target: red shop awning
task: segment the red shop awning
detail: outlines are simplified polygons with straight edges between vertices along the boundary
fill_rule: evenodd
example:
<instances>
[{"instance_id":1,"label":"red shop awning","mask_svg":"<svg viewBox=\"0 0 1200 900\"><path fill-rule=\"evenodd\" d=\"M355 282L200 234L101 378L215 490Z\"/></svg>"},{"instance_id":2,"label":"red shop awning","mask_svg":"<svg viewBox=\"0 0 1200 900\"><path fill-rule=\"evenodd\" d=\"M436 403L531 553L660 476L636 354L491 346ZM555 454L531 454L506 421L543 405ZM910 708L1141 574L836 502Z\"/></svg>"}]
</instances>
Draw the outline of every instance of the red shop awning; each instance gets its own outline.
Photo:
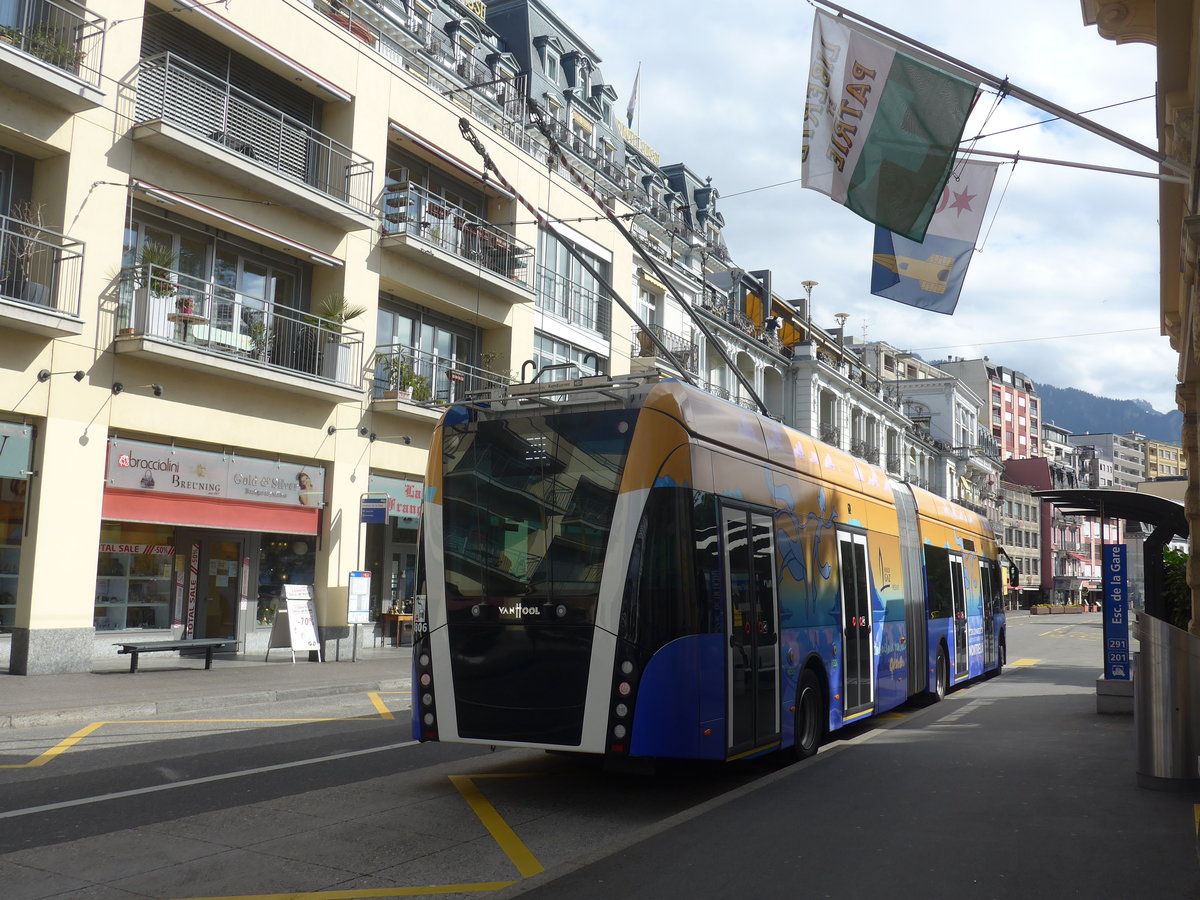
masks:
<instances>
[{"instance_id":1,"label":"red shop awning","mask_svg":"<svg viewBox=\"0 0 1200 900\"><path fill-rule=\"evenodd\" d=\"M102 518L106 520L212 528L243 531L274 532L293 534L318 534L320 510L288 506L232 500L163 495L116 489L106 489L103 500Z\"/></svg>"}]
</instances>

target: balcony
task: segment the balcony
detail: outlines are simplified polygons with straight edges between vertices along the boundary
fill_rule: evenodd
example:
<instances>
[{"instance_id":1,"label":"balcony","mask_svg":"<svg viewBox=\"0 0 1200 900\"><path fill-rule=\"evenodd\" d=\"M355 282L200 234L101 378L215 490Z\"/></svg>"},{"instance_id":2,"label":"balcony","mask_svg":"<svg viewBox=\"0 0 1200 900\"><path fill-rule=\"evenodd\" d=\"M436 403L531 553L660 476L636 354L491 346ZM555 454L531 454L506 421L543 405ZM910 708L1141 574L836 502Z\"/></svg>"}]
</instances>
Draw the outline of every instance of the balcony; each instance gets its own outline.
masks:
<instances>
[{"instance_id":1,"label":"balcony","mask_svg":"<svg viewBox=\"0 0 1200 900\"><path fill-rule=\"evenodd\" d=\"M575 282L540 264L537 268L537 307L546 313L603 336L608 336L611 325L610 303L598 292Z\"/></svg>"},{"instance_id":2,"label":"balcony","mask_svg":"<svg viewBox=\"0 0 1200 900\"><path fill-rule=\"evenodd\" d=\"M436 408L463 399L470 393L504 387L512 383L512 379L487 370L404 345L376 347L371 398L373 411L393 411L424 416L430 407Z\"/></svg>"},{"instance_id":3,"label":"balcony","mask_svg":"<svg viewBox=\"0 0 1200 900\"><path fill-rule=\"evenodd\" d=\"M243 184L264 196L323 220L333 219L347 229L368 227L372 218L371 187L374 163L338 142L179 57L166 53L143 59L137 69L133 136L223 178Z\"/></svg>"},{"instance_id":4,"label":"balcony","mask_svg":"<svg viewBox=\"0 0 1200 900\"><path fill-rule=\"evenodd\" d=\"M631 350L631 357L647 360L660 361L673 368L693 373L697 372L698 349L695 343L687 338L665 330L661 326L651 324L649 333L638 329L635 333L635 343ZM651 333L659 339L667 348L666 353L657 346L651 338Z\"/></svg>"},{"instance_id":5,"label":"balcony","mask_svg":"<svg viewBox=\"0 0 1200 900\"><path fill-rule=\"evenodd\" d=\"M412 259L462 278L481 279L495 292L514 302L527 302L534 297L529 273L533 257L532 248L483 219L410 182L400 181L387 184L381 199L381 245Z\"/></svg>"},{"instance_id":6,"label":"balcony","mask_svg":"<svg viewBox=\"0 0 1200 900\"><path fill-rule=\"evenodd\" d=\"M0 216L0 323L8 327L49 337L59 337L81 334L84 326L80 318L81 284L84 244L25 219ZM24 204L30 213L29 219L41 218L36 207Z\"/></svg>"},{"instance_id":7,"label":"balcony","mask_svg":"<svg viewBox=\"0 0 1200 900\"><path fill-rule=\"evenodd\" d=\"M0 4L0 78L6 86L15 88L67 111L76 113L102 105L104 93L100 88L100 72L107 22L104 18L88 11L84 6L71 0L30 0L22 4ZM13 9L12 15L1 15Z\"/></svg>"},{"instance_id":8,"label":"balcony","mask_svg":"<svg viewBox=\"0 0 1200 900\"><path fill-rule=\"evenodd\" d=\"M156 266L139 266L122 270L116 351L165 360L176 366L207 372L216 370L233 379L258 383L271 382L285 390L326 399L356 399L362 390L363 333L301 310L247 295L217 283Z\"/></svg>"}]
</instances>

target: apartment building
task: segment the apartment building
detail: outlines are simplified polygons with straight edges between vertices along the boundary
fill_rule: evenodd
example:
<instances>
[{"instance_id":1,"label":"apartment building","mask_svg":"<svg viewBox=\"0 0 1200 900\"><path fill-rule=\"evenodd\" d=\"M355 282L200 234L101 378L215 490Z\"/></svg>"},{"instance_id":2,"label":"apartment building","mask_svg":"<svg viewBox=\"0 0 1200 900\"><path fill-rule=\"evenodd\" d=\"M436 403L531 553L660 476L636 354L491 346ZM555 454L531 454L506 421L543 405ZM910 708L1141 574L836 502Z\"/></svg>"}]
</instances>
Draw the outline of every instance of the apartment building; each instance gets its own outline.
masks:
<instances>
[{"instance_id":1,"label":"apartment building","mask_svg":"<svg viewBox=\"0 0 1200 900\"><path fill-rule=\"evenodd\" d=\"M1149 480L1164 478L1174 479L1182 477L1186 479L1188 471L1187 461L1179 444L1144 438L1142 447L1145 464L1144 479Z\"/></svg>"},{"instance_id":2,"label":"apartment building","mask_svg":"<svg viewBox=\"0 0 1200 900\"><path fill-rule=\"evenodd\" d=\"M1028 486L1008 481L1002 481L1003 498L999 519L999 540L1018 572L1018 584L1014 589L1016 605L1023 607L1042 601L1042 525L1043 503Z\"/></svg>"},{"instance_id":3,"label":"apartment building","mask_svg":"<svg viewBox=\"0 0 1200 900\"><path fill-rule=\"evenodd\" d=\"M546 217L578 220L570 234L622 285L635 280L628 246L566 172L546 169L548 143L526 127L527 72L494 31L480 2L422 5L275 0L225 5L157 0L132 10L127 1L30 0L0 6L7 39L0 44L6 115L0 125L0 357L0 525L0 656L16 674L88 670L93 653L110 652L113 633L237 637L246 653L264 648L283 585L312 583L322 638L345 635L348 572L370 569L376 610L404 600L414 590L416 509L437 403L519 374L524 361L577 361L603 370L626 371L627 354L610 354L597 302L566 350L547 345L538 295L577 299L592 289L578 269L553 265L539 288L537 266L555 254L516 195L537 198ZM504 177L490 176L458 125L464 116ZM360 506L366 496L386 499L387 523L361 526Z\"/></svg>"},{"instance_id":4,"label":"apartment building","mask_svg":"<svg viewBox=\"0 0 1200 900\"><path fill-rule=\"evenodd\" d=\"M1137 485L1145 479L1147 466L1145 437L1135 432L1123 434L1108 433L1098 434L1071 434L1068 439L1071 445L1081 449L1094 479L1092 486L1112 486L1124 490L1137 490Z\"/></svg>"},{"instance_id":5,"label":"apartment building","mask_svg":"<svg viewBox=\"0 0 1200 900\"><path fill-rule=\"evenodd\" d=\"M935 363L938 367L962 380L985 401L980 422L991 431L999 446L1001 459L1022 458L1041 455L1041 419L1040 403L1033 380L1022 373L993 363L986 357L981 359L967 360L957 358Z\"/></svg>"}]
</instances>

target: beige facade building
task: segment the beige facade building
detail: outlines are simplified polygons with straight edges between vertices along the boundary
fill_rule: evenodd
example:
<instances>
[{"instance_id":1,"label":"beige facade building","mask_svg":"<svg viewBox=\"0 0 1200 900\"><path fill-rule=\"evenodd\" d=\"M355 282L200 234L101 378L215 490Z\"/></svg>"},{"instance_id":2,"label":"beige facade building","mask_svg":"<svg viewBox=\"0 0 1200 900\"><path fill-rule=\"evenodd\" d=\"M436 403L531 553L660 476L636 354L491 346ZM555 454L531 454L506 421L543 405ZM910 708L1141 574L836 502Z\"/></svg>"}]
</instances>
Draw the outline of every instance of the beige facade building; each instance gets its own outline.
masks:
<instances>
[{"instance_id":1,"label":"beige facade building","mask_svg":"<svg viewBox=\"0 0 1200 900\"><path fill-rule=\"evenodd\" d=\"M627 340L582 342L535 305L539 230L515 191L570 225L568 233L622 285L636 280L629 249L565 172L547 165L546 146L526 129L519 67L484 21L484 3L447 1L433 8L275 0L228 4L156 0L143 8L122 0L29 0L5 6L0 59L0 376L0 657L15 674L87 670L94 653L112 653L113 635L237 637L245 653L264 649L285 584L312 584L322 637L346 635L349 572L370 570L374 610L402 606L415 587L416 510L436 407L462 391L519 376L526 360L549 361L552 331L563 356L590 354L607 372L629 371ZM459 130L467 120L513 189L484 174L482 161ZM389 510L383 524L360 525L363 499L379 501ZM580 295L565 263L556 281L564 298ZM629 334L628 320L615 311L604 328Z\"/></svg>"}]
</instances>

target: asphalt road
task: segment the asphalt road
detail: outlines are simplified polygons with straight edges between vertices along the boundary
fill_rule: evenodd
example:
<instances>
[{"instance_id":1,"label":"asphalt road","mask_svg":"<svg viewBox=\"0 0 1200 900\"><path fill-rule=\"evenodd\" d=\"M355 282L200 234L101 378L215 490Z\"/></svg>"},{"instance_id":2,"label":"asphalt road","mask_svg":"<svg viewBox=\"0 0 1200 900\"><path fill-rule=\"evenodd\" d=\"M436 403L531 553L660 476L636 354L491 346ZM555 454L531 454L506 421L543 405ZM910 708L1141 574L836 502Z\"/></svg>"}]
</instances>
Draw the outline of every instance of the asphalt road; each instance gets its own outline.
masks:
<instances>
[{"instance_id":1,"label":"asphalt road","mask_svg":"<svg viewBox=\"0 0 1200 900\"><path fill-rule=\"evenodd\" d=\"M614 775L576 757L465 746L411 744L403 697L340 697L215 712L204 721L160 720L103 725L39 768L0 769L0 894L5 900L293 897L314 900L407 896L675 897L1188 898L1200 897L1193 799L1136 787L1131 717L1096 715L1094 685L1102 652L1099 616L1010 618L1008 668L1003 675L953 692L938 705L907 708L841 735L812 760L782 769L760 760L729 767L689 764L663 765L655 776ZM0 742L0 763L29 758L82 729L24 729Z\"/></svg>"}]
</instances>

